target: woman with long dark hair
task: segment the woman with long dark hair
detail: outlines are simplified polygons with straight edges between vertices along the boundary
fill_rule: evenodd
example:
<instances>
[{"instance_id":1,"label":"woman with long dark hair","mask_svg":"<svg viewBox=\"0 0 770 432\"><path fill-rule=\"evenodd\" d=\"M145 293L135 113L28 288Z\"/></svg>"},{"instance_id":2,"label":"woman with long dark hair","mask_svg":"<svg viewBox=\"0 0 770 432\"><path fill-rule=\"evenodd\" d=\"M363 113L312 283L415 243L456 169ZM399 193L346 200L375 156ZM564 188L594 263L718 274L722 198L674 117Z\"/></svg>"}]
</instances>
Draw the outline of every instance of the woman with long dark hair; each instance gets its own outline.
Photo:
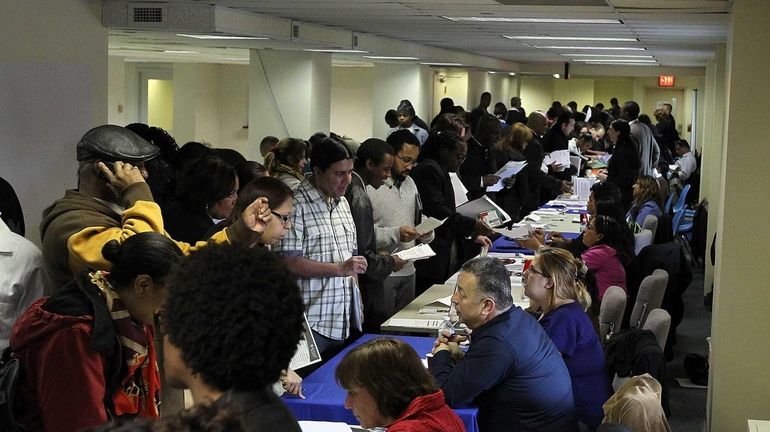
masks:
<instances>
[{"instance_id":1,"label":"woman with long dark hair","mask_svg":"<svg viewBox=\"0 0 770 432\"><path fill-rule=\"evenodd\" d=\"M600 302L609 286L617 286L626 290L626 276L625 267L633 257L633 248L629 252L621 222L609 216L597 215L590 220L584 232L582 242L589 248L582 253L581 257L596 280L597 300Z\"/></svg>"},{"instance_id":2,"label":"woman with long dark hair","mask_svg":"<svg viewBox=\"0 0 770 432\"><path fill-rule=\"evenodd\" d=\"M23 408L18 418L25 430L53 430L67 432L100 425L112 418L123 416L157 418L160 399L160 378L156 360L153 323L155 315L165 302L166 295L165 280L171 268L182 256L182 252L172 240L159 233L143 232L129 237L120 244L115 240L107 241L102 250L102 255L113 264L110 272L86 270L51 296L42 298L30 306L14 327L10 342L11 349L23 371L18 394Z\"/></svg>"},{"instance_id":3,"label":"woman with long dark hair","mask_svg":"<svg viewBox=\"0 0 770 432\"><path fill-rule=\"evenodd\" d=\"M629 223L635 223L640 226L642 226L647 215L653 215L658 218L662 215L660 200L660 194L658 181L650 176L641 176L633 186L633 203L631 208L627 213L626 218Z\"/></svg>"}]
</instances>

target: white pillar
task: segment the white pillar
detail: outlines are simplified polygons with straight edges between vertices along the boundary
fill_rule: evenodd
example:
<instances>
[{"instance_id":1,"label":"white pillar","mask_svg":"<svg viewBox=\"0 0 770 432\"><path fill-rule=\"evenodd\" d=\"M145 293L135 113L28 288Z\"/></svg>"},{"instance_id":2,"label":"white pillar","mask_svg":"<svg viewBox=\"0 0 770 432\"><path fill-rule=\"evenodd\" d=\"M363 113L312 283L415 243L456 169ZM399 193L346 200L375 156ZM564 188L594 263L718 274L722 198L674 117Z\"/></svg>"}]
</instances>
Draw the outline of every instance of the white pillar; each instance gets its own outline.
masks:
<instances>
[{"instance_id":1,"label":"white pillar","mask_svg":"<svg viewBox=\"0 0 770 432\"><path fill-rule=\"evenodd\" d=\"M722 204L717 212L711 213L718 218L717 256L712 327L713 349L711 360L708 417L711 431L746 431L746 418L770 419L770 373L768 367L770 348L767 337L770 332L770 296L768 292L770 285L770 249L768 245L767 224L770 207L765 178L770 157L767 147L767 138L770 113L763 105L770 99L770 86L765 84L770 71L770 40L758 36L757 29L764 29L770 21L770 2L763 0L736 0L732 3L731 20L727 48L726 118L721 187Z\"/></svg>"},{"instance_id":2,"label":"white pillar","mask_svg":"<svg viewBox=\"0 0 770 432\"><path fill-rule=\"evenodd\" d=\"M249 147L258 149L259 143L264 136L271 135L281 138L290 137L306 139L316 132L329 133L331 90L331 54L296 51L266 50L251 50L249 76ZM262 160L257 150L254 160Z\"/></svg>"},{"instance_id":3,"label":"white pillar","mask_svg":"<svg viewBox=\"0 0 770 432\"><path fill-rule=\"evenodd\" d=\"M396 109L401 100L408 99L412 104L417 115L429 124L432 119L432 96L433 88L432 75L429 69L416 64L388 64L382 63L374 65L373 90L372 94L373 104L373 125L372 136L381 139L385 139L389 128L384 120L385 113L390 109Z\"/></svg>"}]
</instances>

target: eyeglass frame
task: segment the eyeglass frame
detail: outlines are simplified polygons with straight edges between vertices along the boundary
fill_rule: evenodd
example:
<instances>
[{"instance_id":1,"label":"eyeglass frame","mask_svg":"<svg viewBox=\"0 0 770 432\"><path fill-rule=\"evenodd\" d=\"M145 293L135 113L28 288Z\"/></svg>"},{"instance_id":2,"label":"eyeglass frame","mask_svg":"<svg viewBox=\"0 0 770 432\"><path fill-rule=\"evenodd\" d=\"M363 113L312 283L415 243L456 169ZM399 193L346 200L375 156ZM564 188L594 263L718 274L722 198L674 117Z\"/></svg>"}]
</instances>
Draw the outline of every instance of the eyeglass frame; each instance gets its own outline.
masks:
<instances>
[{"instance_id":1,"label":"eyeglass frame","mask_svg":"<svg viewBox=\"0 0 770 432\"><path fill-rule=\"evenodd\" d=\"M417 165L418 163L418 161L417 160L413 160L409 161L405 160L404 157L397 153L396 152L396 157L403 163L408 167L413 167Z\"/></svg>"},{"instance_id":2,"label":"eyeglass frame","mask_svg":"<svg viewBox=\"0 0 770 432\"><path fill-rule=\"evenodd\" d=\"M292 222L293 217L291 214L287 215L283 215L273 210L270 210L271 214L279 218L282 222L284 227Z\"/></svg>"}]
</instances>

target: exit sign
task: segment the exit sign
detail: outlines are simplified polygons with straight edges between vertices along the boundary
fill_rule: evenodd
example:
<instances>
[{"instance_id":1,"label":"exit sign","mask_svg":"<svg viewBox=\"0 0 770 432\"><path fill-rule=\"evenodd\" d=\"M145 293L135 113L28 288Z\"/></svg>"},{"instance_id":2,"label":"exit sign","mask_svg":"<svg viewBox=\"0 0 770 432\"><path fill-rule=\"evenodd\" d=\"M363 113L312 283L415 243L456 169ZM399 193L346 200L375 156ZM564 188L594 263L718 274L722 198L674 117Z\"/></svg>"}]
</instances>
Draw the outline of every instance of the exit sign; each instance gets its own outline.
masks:
<instances>
[{"instance_id":1,"label":"exit sign","mask_svg":"<svg viewBox=\"0 0 770 432\"><path fill-rule=\"evenodd\" d=\"M659 87L674 87L675 77L671 75L660 75L659 78Z\"/></svg>"}]
</instances>

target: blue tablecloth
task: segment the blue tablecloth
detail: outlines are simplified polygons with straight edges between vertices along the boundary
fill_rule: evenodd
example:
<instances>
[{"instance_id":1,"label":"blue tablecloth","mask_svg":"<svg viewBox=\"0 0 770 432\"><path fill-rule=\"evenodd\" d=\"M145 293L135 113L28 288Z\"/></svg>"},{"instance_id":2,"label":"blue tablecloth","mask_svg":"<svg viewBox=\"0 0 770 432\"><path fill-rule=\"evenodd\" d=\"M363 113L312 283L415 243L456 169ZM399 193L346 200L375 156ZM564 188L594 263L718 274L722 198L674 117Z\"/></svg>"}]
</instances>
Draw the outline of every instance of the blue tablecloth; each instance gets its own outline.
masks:
<instances>
[{"instance_id":1,"label":"blue tablecloth","mask_svg":"<svg viewBox=\"0 0 770 432\"><path fill-rule=\"evenodd\" d=\"M515 240L502 236L493 242L490 252L507 253L519 253L529 255L535 255L531 249L522 248ZM562 233L563 238L568 239L574 239L578 237L579 233Z\"/></svg>"},{"instance_id":2,"label":"blue tablecloth","mask_svg":"<svg viewBox=\"0 0 770 432\"><path fill-rule=\"evenodd\" d=\"M346 392L335 383L334 371L346 353L356 346L378 337L391 337L405 341L414 348L418 355L423 356L431 351L434 342L434 338L384 335L364 335L317 370L303 380L303 392L306 399L284 396L284 401L298 420L310 420L344 422L350 424L358 424L358 420L353 415L352 411L344 407ZM468 432L478 432L477 416L478 408L455 409L455 411L463 422Z\"/></svg>"}]
</instances>

